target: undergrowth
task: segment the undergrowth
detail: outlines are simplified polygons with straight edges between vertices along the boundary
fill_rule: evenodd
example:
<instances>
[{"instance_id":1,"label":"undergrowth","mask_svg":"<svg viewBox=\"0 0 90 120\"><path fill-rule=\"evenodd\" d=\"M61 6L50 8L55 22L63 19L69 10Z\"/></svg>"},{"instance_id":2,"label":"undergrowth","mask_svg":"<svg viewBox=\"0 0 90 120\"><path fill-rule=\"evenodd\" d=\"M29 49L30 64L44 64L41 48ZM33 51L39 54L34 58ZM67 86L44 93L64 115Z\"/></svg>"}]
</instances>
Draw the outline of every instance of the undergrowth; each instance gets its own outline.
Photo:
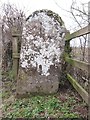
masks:
<instances>
[{"instance_id":1,"label":"undergrowth","mask_svg":"<svg viewBox=\"0 0 90 120\"><path fill-rule=\"evenodd\" d=\"M72 98L67 98L69 99L65 102L60 101L57 97L58 96L54 96L50 95L52 96L48 95L50 96L33 96L29 98L19 99L15 99L13 103L8 103L3 106L3 113L5 118L77 118L79 117L78 113L72 112L73 108L75 107L70 104L74 104L77 102Z\"/></svg>"}]
</instances>

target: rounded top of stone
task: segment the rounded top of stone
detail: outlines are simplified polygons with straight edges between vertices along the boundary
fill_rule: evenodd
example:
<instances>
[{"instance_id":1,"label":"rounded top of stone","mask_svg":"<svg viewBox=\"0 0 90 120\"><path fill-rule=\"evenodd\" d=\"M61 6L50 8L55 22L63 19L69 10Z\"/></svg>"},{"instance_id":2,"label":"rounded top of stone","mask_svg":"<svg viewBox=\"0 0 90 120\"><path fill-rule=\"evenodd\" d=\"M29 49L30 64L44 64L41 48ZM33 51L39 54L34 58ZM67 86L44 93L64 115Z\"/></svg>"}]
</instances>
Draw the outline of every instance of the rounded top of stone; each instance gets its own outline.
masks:
<instances>
[{"instance_id":1,"label":"rounded top of stone","mask_svg":"<svg viewBox=\"0 0 90 120\"><path fill-rule=\"evenodd\" d=\"M64 24L64 23L61 17L56 13L50 10L46 9L41 9L43 10L38 10L34 12L30 15L27 17L26 21L28 21L30 17L34 17L34 16L39 14L40 13L44 13L48 16L50 16L50 17L55 19L56 20L60 23L60 26L63 26Z\"/></svg>"}]
</instances>

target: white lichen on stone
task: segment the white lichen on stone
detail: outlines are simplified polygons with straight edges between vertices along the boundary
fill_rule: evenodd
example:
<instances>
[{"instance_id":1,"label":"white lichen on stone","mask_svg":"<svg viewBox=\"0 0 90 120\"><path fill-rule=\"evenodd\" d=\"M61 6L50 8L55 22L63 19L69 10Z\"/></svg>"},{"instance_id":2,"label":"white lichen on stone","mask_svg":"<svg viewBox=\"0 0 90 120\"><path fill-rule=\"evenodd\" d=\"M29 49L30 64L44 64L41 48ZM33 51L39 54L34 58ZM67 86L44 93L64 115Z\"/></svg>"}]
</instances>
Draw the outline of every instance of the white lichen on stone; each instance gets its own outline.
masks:
<instances>
[{"instance_id":1,"label":"white lichen on stone","mask_svg":"<svg viewBox=\"0 0 90 120\"><path fill-rule=\"evenodd\" d=\"M20 60L21 67L26 69L35 68L36 68L39 73L40 71L42 76L43 75L48 76L50 74L49 71L51 65L57 66L60 61L61 61L60 57L64 49L64 39L63 39L65 34L64 27L64 26L59 24L61 23L52 16L47 15L47 11L43 11L43 12L38 11L36 14L32 14L30 17L23 30L23 37L21 49Z\"/></svg>"}]
</instances>

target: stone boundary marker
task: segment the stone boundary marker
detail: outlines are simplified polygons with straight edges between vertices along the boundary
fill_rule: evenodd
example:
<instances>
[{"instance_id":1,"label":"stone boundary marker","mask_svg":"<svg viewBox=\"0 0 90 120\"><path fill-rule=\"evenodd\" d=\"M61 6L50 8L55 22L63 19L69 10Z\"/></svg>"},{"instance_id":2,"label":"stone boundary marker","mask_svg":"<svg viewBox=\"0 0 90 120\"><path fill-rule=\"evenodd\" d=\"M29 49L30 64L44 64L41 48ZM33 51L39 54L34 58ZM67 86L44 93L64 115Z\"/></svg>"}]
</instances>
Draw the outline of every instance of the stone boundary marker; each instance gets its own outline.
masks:
<instances>
[{"instance_id":1,"label":"stone boundary marker","mask_svg":"<svg viewBox=\"0 0 90 120\"><path fill-rule=\"evenodd\" d=\"M43 94L47 94L56 93L58 90L60 79L61 67L62 57L61 57L64 50L65 38L66 29L65 28L64 23L61 18L60 16L59 16L55 13L49 10L38 10L40 11L36 11L29 16L27 21L24 26L22 36L21 50L20 55L19 69L17 81L17 87L16 92L17 90L17 95L26 95L32 93Z\"/></svg>"}]
</instances>

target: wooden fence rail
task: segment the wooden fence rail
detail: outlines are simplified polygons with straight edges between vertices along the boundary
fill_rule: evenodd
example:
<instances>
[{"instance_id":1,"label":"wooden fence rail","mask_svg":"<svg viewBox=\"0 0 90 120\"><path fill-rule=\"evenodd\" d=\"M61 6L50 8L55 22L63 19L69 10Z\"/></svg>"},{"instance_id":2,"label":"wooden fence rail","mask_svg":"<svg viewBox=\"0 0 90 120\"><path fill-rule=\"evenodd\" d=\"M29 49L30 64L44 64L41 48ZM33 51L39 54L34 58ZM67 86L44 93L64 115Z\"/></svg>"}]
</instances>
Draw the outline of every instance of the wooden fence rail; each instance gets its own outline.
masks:
<instances>
[{"instance_id":1,"label":"wooden fence rail","mask_svg":"<svg viewBox=\"0 0 90 120\"><path fill-rule=\"evenodd\" d=\"M74 59L73 59L69 57L65 57L65 61L72 65L73 66L74 66L87 72L90 72L88 70L90 66L90 64L85 62Z\"/></svg>"},{"instance_id":2,"label":"wooden fence rail","mask_svg":"<svg viewBox=\"0 0 90 120\"><path fill-rule=\"evenodd\" d=\"M88 104L88 94L80 85L70 74L67 74L67 77L68 79L72 85L80 95L87 104Z\"/></svg>"},{"instance_id":3,"label":"wooden fence rail","mask_svg":"<svg viewBox=\"0 0 90 120\"><path fill-rule=\"evenodd\" d=\"M73 60L70 56L69 58L70 54L70 51L67 49L70 48L70 41L75 38L85 35L90 33L90 25L87 26L71 34L69 32L66 34L65 49L65 54L64 58L66 62L67 63L72 65L73 66L88 72L89 75L90 64L85 62L74 59ZM70 74L69 75L67 71L67 78L72 85L80 95L84 101L88 104L88 101L89 97L88 92L83 89L85 88L81 88L83 87L76 81L78 80L75 80ZM88 52L90 52L89 50Z\"/></svg>"},{"instance_id":4,"label":"wooden fence rail","mask_svg":"<svg viewBox=\"0 0 90 120\"><path fill-rule=\"evenodd\" d=\"M66 41L69 41L77 37L79 37L90 33L90 26L89 25L85 27L71 34L69 32L66 36Z\"/></svg>"}]
</instances>

